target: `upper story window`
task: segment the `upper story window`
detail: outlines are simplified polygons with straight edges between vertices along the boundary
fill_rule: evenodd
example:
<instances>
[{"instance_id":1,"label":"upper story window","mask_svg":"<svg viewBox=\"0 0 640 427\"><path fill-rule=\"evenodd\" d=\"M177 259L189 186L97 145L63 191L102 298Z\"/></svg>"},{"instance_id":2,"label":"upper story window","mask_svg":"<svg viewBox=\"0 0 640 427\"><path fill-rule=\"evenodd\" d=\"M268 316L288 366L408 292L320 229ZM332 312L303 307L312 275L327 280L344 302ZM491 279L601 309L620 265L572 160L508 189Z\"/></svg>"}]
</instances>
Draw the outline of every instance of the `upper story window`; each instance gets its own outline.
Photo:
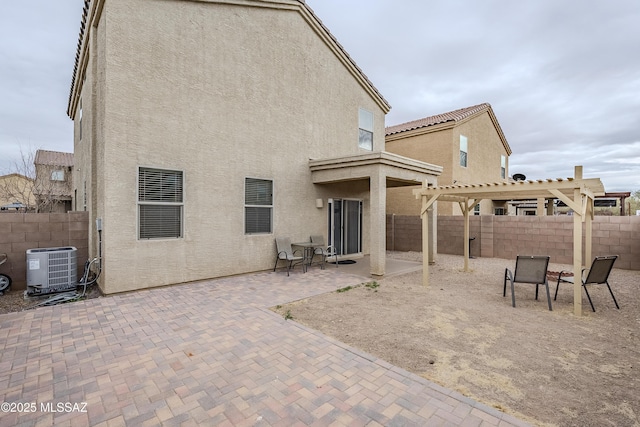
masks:
<instances>
[{"instance_id":1,"label":"upper story window","mask_svg":"<svg viewBox=\"0 0 640 427\"><path fill-rule=\"evenodd\" d=\"M64 181L64 170L53 170L51 173L51 181Z\"/></svg>"},{"instance_id":2,"label":"upper story window","mask_svg":"<svg viewBox=\"0 0 640 427\"><path fill-rule=\"evenodd\" d=\"M367 110L360 108L359 111L359 140L358 144L360 148L368 150L373 152L373 130L374 122L373 113Z\"/></svg>"},{"instance_id":3,"label":"upper story window","mask_svg":"<svg viewBox=\"0 0 640 427\"><path fill-rule=\"evenodd\" d=\"M460 135L460 165L464 167L467 167L468 163L468 146L467 137L462 135Z\"/></svg>"},{"instance_id":4,"label":"upper story window","mask_svg":"<svg viewBox=\"0 0 640 427\"><path fill-rule=\"evenodd\" d=\"M183 236L183 172L177 171L148 168L140 168L139 169L138 184L138 195L139 239L174 238L179 238Z\"/></svg>"},{"instance_id":5,"label":"upper story window","mask_svg":"<svg viewBox=\"0 0 640 427\"><path fill-rule=\"evenodd\" d=\"M501 178L504 179L506 178L506 156L502 155L501 156Z\"/></svg>"},{"instance_id":6,"label":"upper story window","mask_svg":"<svg viewBox=\"0 0 640 427\"><path fill-rule=\"evenodd\" d=\"M267 234L272 232L273 202L273 181L269 180L249 178L245 178L245 234Z\"/></svg>"}]
</instances>

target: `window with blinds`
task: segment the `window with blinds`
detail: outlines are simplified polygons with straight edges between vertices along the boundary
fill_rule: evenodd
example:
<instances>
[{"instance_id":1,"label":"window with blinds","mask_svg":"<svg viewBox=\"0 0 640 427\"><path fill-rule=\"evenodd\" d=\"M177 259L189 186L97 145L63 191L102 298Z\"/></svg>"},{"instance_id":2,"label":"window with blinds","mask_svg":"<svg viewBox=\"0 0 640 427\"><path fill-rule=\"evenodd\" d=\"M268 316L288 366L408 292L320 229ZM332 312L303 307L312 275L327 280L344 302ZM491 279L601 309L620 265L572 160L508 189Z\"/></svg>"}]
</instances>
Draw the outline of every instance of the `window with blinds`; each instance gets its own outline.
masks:
<instances>
[{"instance_id":1,"label":"window with blinds","mask_svg":"<svg viewBox=\"0 0 640 427\"><path fill-rule=\"evenodd\" d=\"M255 234L272 233L273 198L273 182L270 180L266 180L250 178L245 178L245 234Z\"/></svg>"},{"instance_id":2,"label":"window with blinds","mask_svg":"<svg viewBox=\"0 0 640 427\"><path fill-rule=\"evenodd\" d=\"M182 238L183 198L183 175L182 171L176 171L148 168L139 168L138 185L138 199L139 239Z\"/></svg>"}]
</instances>

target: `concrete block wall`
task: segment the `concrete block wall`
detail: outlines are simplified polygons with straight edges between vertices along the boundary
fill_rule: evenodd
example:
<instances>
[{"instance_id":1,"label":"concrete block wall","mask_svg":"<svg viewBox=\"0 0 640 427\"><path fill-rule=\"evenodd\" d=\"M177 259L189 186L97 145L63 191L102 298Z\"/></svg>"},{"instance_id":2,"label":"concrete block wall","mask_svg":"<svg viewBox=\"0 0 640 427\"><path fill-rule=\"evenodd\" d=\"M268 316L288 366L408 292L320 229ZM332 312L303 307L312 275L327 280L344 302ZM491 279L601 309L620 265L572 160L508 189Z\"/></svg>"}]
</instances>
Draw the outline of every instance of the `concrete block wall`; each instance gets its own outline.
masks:
<instances>
[{"instance_id":1,"label":"concrete block wall","mask_svg":"<svg viewBox=\"0 0 640 427\"><path fill-rule=\"evenodd\" d=\"M388 250L401 251L414 251L418 252L422 251L422 225L419 217L415 216L393 215L387 215L387 219L386 234L387 234L386 247Z\"/></svg>"},{"instance_id":2,"label":"concrete block wall","mask_svg":"<svg viewBox=\"0 0 640 427\"><path fill-rule=\"evenodd\" d=\"M88 257L88 225L89 219L88 212L71 212L67 213L0 213L0 253L7 253L8 261L0 266L0 272L10 276L12 280L11 290L26 289L26 253L28 249L70 246L77 247L78 279L82 275L84 264Z\"/></svg>"},{"instance_id":3,"label":"concrete block wall","mask_svg":"<svg viewBox=\"0 0 640 427\"><path fill-rule=\"evenodd\" d=\"M471 255L476 256L514 259L518 254L537 255L541 254L550 255L553 263L573 264L573 216L488 216L474 216L470 218L470 237L476 237L471 243ZM593 223L592 256L618 254L619 258L616 263L616 268L640 270L640 216L595 216ZM421 219L416 216L395 216L395 236L390 226L390 214L387 219L387 249L393 250L392 242L397 250L421 251ZM464 251L463 241L464 225L463 216L437 216L438 243L438 253L463 255Z\"/></svg>"},{"instance_id":4,"label":"concrete block wall","mask_svg":"<svg viewBox=\"0 0 640 427\"><path fill-rule=\"evenodd\" d=\"M439 253L452 254L464 254L464 222L459 220L464 218L461 216L438 216L437 219L438 238L437 245ZM470 256L480 256L480 249L484 240L481 231L481 216L470 217L469 228L469 236L472 242L467 242L470 246Z\"/></svg>"}]
</instances>

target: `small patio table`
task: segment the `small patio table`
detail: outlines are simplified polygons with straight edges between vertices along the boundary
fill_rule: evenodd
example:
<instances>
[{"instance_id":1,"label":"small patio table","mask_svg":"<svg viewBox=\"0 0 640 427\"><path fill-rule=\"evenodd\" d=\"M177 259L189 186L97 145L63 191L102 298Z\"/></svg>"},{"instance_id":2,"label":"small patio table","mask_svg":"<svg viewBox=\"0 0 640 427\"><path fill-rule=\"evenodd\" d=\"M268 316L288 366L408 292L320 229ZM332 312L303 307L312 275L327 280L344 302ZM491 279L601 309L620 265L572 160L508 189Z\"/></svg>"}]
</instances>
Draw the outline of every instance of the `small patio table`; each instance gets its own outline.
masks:
<instances>
[{"instance_id":1,"label":"small patio table","mask_svg":"<svg viewBox=\"0 0 640 427\"><path fill-rule=\"evenodd\" d=\"M292 243L292 246L302 247L303 251L303 262L307 267L311 266L315 252L315 248L324 246L322 243L306 242L299 242L297 243Z\"/></svg>"}]
</instances>

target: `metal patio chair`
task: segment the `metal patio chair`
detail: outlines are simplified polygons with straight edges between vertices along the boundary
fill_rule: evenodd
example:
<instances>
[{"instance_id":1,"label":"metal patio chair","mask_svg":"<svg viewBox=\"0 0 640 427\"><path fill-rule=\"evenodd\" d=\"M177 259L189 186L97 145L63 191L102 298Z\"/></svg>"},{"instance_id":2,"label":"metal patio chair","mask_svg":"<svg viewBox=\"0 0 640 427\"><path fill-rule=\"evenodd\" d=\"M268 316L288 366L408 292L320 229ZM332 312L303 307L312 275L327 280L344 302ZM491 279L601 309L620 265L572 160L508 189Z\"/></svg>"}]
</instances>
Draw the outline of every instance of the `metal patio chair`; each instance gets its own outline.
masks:
<instances>
[{"instance_id":1,"label":"metal patio chair","mask_svg":"<svg viewBox=\"0 0 640 427\"><path fill-rule=\"evenodd\" d=\"M608 278L615 262L618 256L616 254L611 256L599 256L595 257L589 270L588 274L584 278L584 273L586 269L582 269L582 288L584 289L592 309L595 313L595 309L587 289L586 285L597 284L606 284L615 304L616 308L619 309L619 306L608 282ZM574 283L574 276L568 276L569 272L564 270L559 273L554 299L554 302L557 297L559 285L561 282L568 283Z\"/></svg>"},{"instance_id":2,"label":"metal patio chair","mask_svg":"<svg viewBox=\"0 0 640 427\"><path fill-rule=\"evenodd\" d=\"M506 296L507 281L511 282L512 306L516 307L515 300L514 283L527 283L536 285L536 291L535 298L538 299L538 289L539 285L545 285L546 289L549 310L552 311L552 306L547 278L547 272L550 256L517 256L515 270L513 273L507 268L505 269L503 297Z\"/></svg>"},{"instance_id":3,"label":"metal patio chair","mask_svg":"<svg viewBox=\"0 0 640 427\"><path fill-rule=\"evenodd\" d=\"M335 257L335 261L336 269L338 266L338 261L337 256L338 256L337 252L333 246L324 246L324 238L319 235L311 235L310 238L312 243L320 244L322 246L314 248L314 255L320 255L322 259L321 264L321 269L324 269L326 262L327 258Z\"/></svg>"},{"instance_id":4,"label":"metal patio chair","mask_svg":"<svg viewBox=\"0 0 640 427\"><path fill-rule=\"evenodd\" d=\"M277 263L282 260L286 262L287 272L288 277L290 271L294 266L299 264L302 265L303 272L306 272L305 268L304 259L303 255L295 255L300 252L292 250L290 238L275 238L276 242L277 254L274 266L274 272L276 271Z\"/></svg>"}]
</instances>

